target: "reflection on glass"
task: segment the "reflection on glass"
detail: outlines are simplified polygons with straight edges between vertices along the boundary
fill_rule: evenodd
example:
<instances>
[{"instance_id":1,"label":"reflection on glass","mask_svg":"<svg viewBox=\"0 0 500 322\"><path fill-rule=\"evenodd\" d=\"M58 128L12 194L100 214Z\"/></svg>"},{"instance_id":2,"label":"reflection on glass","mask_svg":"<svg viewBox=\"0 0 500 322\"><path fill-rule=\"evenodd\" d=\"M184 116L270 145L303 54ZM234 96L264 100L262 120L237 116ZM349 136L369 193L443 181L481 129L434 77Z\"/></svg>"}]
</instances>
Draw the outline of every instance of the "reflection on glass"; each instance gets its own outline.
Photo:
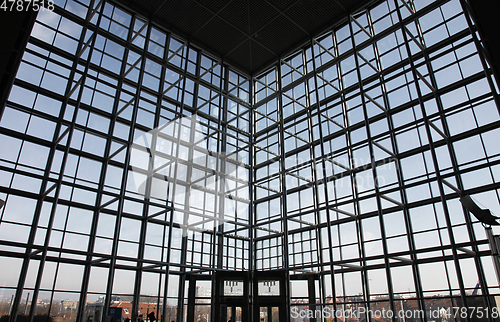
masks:
<instances>
[{"instance_id":1,"label":"reflection on glass","mask_svg":"<svg viewBox=\"0 0 500 322\"><path fill-rule=\"evenodd\" d=\"M259 311L260 315L260 322L271 322L268 319L268 308L266 307L260 307Z\"/></svg>"},{"instance_id":2,"label":"reflection on glass","mask_svg":"<svg viewBox=\"0 0 500 322\"><path fill-rule=\"evenodd\" d=\"M272 312L272 317L271 315L272 321L269 322L279 322L279 307L273 307L271 308Z\"/></svg>"}]
</instances>

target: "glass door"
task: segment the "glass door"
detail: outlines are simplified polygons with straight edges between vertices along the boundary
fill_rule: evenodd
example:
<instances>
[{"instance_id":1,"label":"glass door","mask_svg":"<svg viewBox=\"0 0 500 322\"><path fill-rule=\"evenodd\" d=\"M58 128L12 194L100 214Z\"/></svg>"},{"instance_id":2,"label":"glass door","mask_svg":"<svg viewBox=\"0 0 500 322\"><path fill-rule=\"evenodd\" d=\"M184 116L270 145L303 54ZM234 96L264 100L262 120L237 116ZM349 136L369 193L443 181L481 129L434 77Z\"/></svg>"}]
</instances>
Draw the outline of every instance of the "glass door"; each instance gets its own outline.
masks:
<instances>
[{"instance_id":1,"label":"glass door","mask_svg":"<svg viewBox=\"0 0 500 322\"><path fill-rule=\"evenodd\" d=\"M223 304L220 311L221 313L221 317L220 321L223 322L243 322L243 308L240 306L227 305Z\"/></svg>"},{"instance_id":2,"label":"glass door","mask_svg":"<svg viewBox=\"0 0 500 322\"><path fill-rule=\"evenodd\" d=\"M279 322L280 312L280 307L278 306L260 306L259 309L259 316L260 322Z\"/></svg>"}]
</instances>

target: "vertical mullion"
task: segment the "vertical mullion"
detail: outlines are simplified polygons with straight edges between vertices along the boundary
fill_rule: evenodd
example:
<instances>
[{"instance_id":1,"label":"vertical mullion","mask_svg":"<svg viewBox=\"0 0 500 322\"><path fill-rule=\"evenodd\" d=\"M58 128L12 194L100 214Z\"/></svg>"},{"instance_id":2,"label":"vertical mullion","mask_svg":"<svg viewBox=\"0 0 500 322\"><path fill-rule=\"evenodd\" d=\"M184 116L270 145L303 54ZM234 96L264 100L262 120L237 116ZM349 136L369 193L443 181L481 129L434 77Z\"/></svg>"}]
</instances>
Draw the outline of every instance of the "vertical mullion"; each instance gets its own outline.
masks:
<instances>
[{"instance_id":1,"label":"vertical mullion","mask_svg":"<svg viewBox=\"0 0 500 322\"><path fill-rule=\"evenodd\" d=\"M162 251L160 259L161 262L166 264L161 266L161 270L159 273L159 281L157 289L158 293L156 303L156 318L158 322L163 322L166 310L168 288L169 268L168 261L166 261L164 257L165 241L165 235L167 231L167 228L171 226L171 221L167 220L169 212L168 209L165 213L165 221L168 222L168 227L163 224L162 241ZM161 118L160 118L162 107L165 79L167 64L166 58L168 55L168 49L170 37L170 33L166 33L166 37L165 46L163 51L162 68L160 75L160 81L157 99L157 111L155 117L155 128L159 126ZM164 287L163 290L163 304L161 312L161 321L158 316L162 295L162 278L166 279L163 282ZM168 198L169 188L166 189L165 203L165 207L168 208ZM163 273L163 266L165 266L165 270Z\"/></svg>"},{"instance_id":2,"label":"vertical mullion","mask_svg":"<svg viewBox=\"0 0 500 322\"><path fill-rule=\"evenodd\" d=\"M485 287L486 281L483 268L480 259L477 255L479 248L477 247L475 235L470 215L468 217L465 207L462 207L464 213L464 217L469 237L469 239L472 243L471 247L475 254L473 257L479 280L482 288L483 295L486 301L490 303L488 289ZM458 189L463 192L465 189L460 173L454 146L449 140L446 140L446 144L449 151L451 161ZM450 133L447 121L444 115L444 109L441 98L435 91L434 94L434 98L438 108L441 121L443 125L444 133L450 138ZM428 52L424 52L425 61L428 69L431 82L434 88L437 88L437 83L433 69L430 60ZM483 65L485 76L490 86L490 88L494 98L497 98L496 91L491 79L491 75L487 72L487 68ZM459 261L458 264L457 274L459 278L459 283L463 283L461 268ZM473 38L477 39L475 34L471 25L468 25ZM465 9L462 14L467 17ZM500 105L496 104L498 109ZM481 62L483 62L480 55Z\"/></svg>"},{"instance_id":3,"label":"vertical mullion","mask_svg":"<svg viewBox=\"0 0 500 322\"><path fill-rule=\"evenodd\" d=\"M413 229L412 229L408 207L403 207L403 214L409 242L412 271L418 301L421 309L425 309L425 302L423 298L422 287L422 283L420 273L416 264L418 258L415 253L416 248L415 243ZM402 167L400 157L396 157L392 159L396 165L396 174L398 181L399 192L403 205L408 205L408 200L406 192L404 188L404 179L402 175ZM396 141L395 128L390 113L386 111L386 117L388 124L389 134L393 150L395 155L399 155L398 147ZM380 72L379 77L382 89L382 95L387 111L390 111L390 104L383 72ZM378 69L383 71L378 49L378 48L375 42L373 46ZM414 9L413 3L411 1L409 5ZM388 6L389 16L390 14L390 7ZM371 23L371 17L369 14L368 16ZM385 230L385 225L380 228ZM399 56L402 58L400 53Z\"/></svg>"},{"instance_id":4,"label":"vertical mullion","mask_svg":"<svg viewBox=\"0 0 500 322\"><path fill-rule=\"evenodd\" d=\"M308 124L307 128L309 132L308 138L309 140L308 145L310 157L311 184L306 186L308 189L310 185L312 187L314 199L313 202L314 215L316 220L314 229L309 232L315 231L316 237L314 242L312 235L309 239L311 259L311 266L313 266L314 262L312 257L313 251L312 245L316 246L318 271L322 277L323 266L324 260L323 261L321 230L318 226L321 221L320 210L319 212L320 204L318 182L318 178L316 166L316 160L313 131L313 123L312 108L310 100L310 93L309 82L304 79L307 111L307 118L306 120ZM316 298L314 285L313 286L313 294L309 294L310 300L314 297L314 306L310 307L313 311L316 311ZM305 70L307 61L305 50L302 50L302 60ZM319 105L319 101L316 96L316 105ZM324 296L321 296L321 303L323 303ZM317 87L315 87L315 92L317 93ZM322 162L324 166L324 159L322 159ZM314 279L310 283L314 283ZM319 108L315 109L319 111ZM318 119L319 117L319 112L318 113Z\"/></svg>"},{"instance_id":5,"label":"vertical mullion","mask_svg":"<svg viewBox=\"0 0 500 322\"><path fill-rule=\"evenodd\" d=\"M253 106L255 99L255 82L254 78L249 78L249 99L250 107L248 107L249 129L249 138L248 136L249 143L248 147L249 153L249 164L248 189L249 203L248 207L249 223L250 228L248 230L249 235L248 252L249 257L248 260L248 269L250 273L249 298L254 299L258 295L254 293L253 283L257 282L253 280L252 276L257 266L255 261L257 257L255 253L257 248L254 242L255 211L254 206L255 197L253 183L254 185L254 170L256 162L255 157L254 139L255 139L254 115ZM255 301L251 301L249 304L248 311L249 321L254 321L254 308L253 306ZM245 242L242 242L243 247L242 251L243 257L243 264L245 261Z\"/></svg>"},{"instance_id":6,"label":"vertical mullion","mask_svg":"<svg viewBox=\"0 0 500 322\"><path fill-rule=\"evenodd\" d=\"M187 69L189 49L189 41L182 50L183 53L185 49L186 51L185 57L182 58L184 62L184 66L183 73L184 81L182 85L181 100L178 123L177 132L177 145L175 159L178 160L181 142L180 135L182 128L182 115L184 115L185 111L184 103L187 79ZM185 274L182 274L183 268L180 269L178 288L177 305L177 321L182 321L184 302L184 293L185 289L184 284L186 280L185 278ZM178 161L177 161L175 166L173 183L174 182L172 195L174 199L174 204L176 197L176 191L178 167ZM183 249L184 245L184 241L182 241L181 248L181 254L184 254ZM180 211L182 212L184 217L187 216L185 210L181 209ZM173 221L174 215L172 211L172 223ZM171 243L172 236L171 234L169 238ZM171 249L169 249L169 254L171 253ZM178 228L182 230L182 227ZM182 265L182 259L180 264Z\"/></svg>"},{"instance_id":7,"label":"vertical mullion","mask_svg":"<svg viewBox=\"0 0 500 322\"><path fill-rule=\"evenodd\" d=\"M59 198L63 175L69 152L69 147L75 126L76 118L79 106L77 102L71 123L68 127L69 131L67 135L67 142L63 157L61 164L61 171L58 177L54 197L54 202L52 206L51 212L44 243L37 277L33 293L32 302L29 314L29 319L33 318L43 274L47 256L49 242L55 215L57 202ZM37 205L35 216L32 227L28 246L19 279L15 297L11 310L11 322L16 322L18 307L21 299L30 259L29 253L33 247L34 233L36 230L36 224L39 218L41 206ZM73 80L75 77L78 61L74 59L65 93L69 93L73 84ZM59 120L62 119L69 100L69 95L66 94L60 110ZM47 161L47 165L53 161L57 144L50 151L49 157ZM84 27L79 41L78 48L82 47L84 40L84 31L89 30ZM58 135L62 124L58 122L54 135ZM49 307L49 313L52 308L52 303L54 287L52 287L51 299ZM84 85L82 81L79 93L79 98L81 97ZM44 176L47 176L50 172L48 166ZM88 70L90 59L86 64L85 69ZM45 179L41 189L43 189L47 182ZM54 286L57 278L57 274L54 279ZM83 81L86 73L81 76ZM95 41L94 36L92 48ZM41 204L43 198L38 202ZM84 279L82 279L82 286L84 283ZM88 28L88 22L85 26ZM80 99L76 100L80 103Z\"/></svg>"},{"instance_id":8,"label":"vertical mullion","mask_svg":"<svg viewBox=\"0 0 500 322\"><path fill-rule=\"evenodd\" d=\"M113 129L116 121L116 114L118 110L120 91L123 83L123 79L121 76L118 81L115 97L112 115L113 122L111 122L108 130L106 146L104 155L106 160L102 166L99 184L99 192L97 196L96 205L97 208L94 212L94 216L91 229L88 249L87 260L85 267L82 284L82 290L79 301L79 305L77 315L77 321L83 321L87 298L88 287L92 266L91 262L93 257L92 255L95 244L100 213L100 205L102 201L104 192L104 182L106 177L107 167L109 163L109 155L111 150ZM98 26L102 16L103 0L100 1L96 10L99 14L97 24ZM126 61L123 59L120 74L121 75L126 71ZM93 51L96 37L98 32L94 30L94 39L90 48L91 52ZM92 4L94 4L96 0L92 0L89 10L93 16ZM132 32L133 27L130 27L127 38L129 38ZM86 21L86 25L88 25L92 17L90 15ZM82 79L81 87L84 88L84 79ZM82 31L82 42L85 36ZM89 56L88 60L90 61L91 54L89 52ZM124 167L123 171L126 171Z\"/></svg>"},{"instance_id":9,"label":"vertical mullion","mask_svg":"<svg viewBox=\"0 0 500 322\"><path fill-rule=\"evenodd\" d=\"M142 277L144 262L143 264L145 238L147 221L147 214L152 177L146 178L144 197L143 212L141 220L140 237L139 237L137 265L135 269L136 273L135 278L134 290L132 306L132 320L138 318ZM134 126L136 124L138 111L140 107L141 94L142 90L142 83L145 72L146 63L147 63L148 50L152 26L150 21L146 20L147 28L145 43L142 52L142 58L139 77L137 86L136 97L134 104L135 115L133 117ZM148 172L153 168L153 157L149 156ZM132 138L129 142L133 142L133 131L131 131ZM155 141L154 136L151 145L154 146ZM122 210L123 212L124 203L122 204Z\"/></svg>"},{"instance_id":10,"label":"vertical mullion","mask_svg":"<svg viewBox=\"0 0 500 322\"><path fill-rule=\"evenodd\" d=\"M330 216L330 201L328 197L328 183L327 179L324 142L324 136L321 121L319 90L316 72L317 74L316 63L316 55L314 49L314 40L311 38L311 49L315 88L317 117L319 132L319 144L321 152L322 174L323 188L325 196L325 209L327 222L326 229L328 237L328 250L330 259L329 263L331 280L332 298L333 299L336 293L334 267L332 263L334 258L331 228L331 224L332 220ZM323 302L326 297L323 273L321 276L322 288ZM333 311L337 311L337 306L336 301L332 301ZM334 32L331 30L332 41L334 44ZM323 252L321 248L319 252Z\"/></svg>"},{"instance_id":11,"label":"vertical mullion","mask_svg":"<svg viewBox=\"0 0 500 322\"><path fill-rule=\"evenodd\" d=\"M375 196L377 204L377 211L382 239L382 243L384 254L384 266L386 274L390 308L392 312L395 312L394 297L393 293L390 266L388 255L388 250L383 218L382 205L378 183L377 173L374 153L371 133L369 125L369 118L367 110L367 105L365 97L364 82L361 75L359 57L356 52L358 52L354 38L354 33L352 23L350 19L349 24L352 36L351 40L352 42L354 56L359 83L359 87L363 111L365 127L367 135L369 152L370 153L371 169L374 182ZM371 301L369 278L365 276L367 294L365 294L367 305L370 305ZM364 250L364 244L361 220L359 220L359 224L360 228L359 233L361 240L363 252L363 257L365 257Z\"/></svg>"},{"instance_id":12,"label":"vertical mullion","mask_svg":"<svg viewBox=\"0 0 500 322\"><path fill-rule=\"evenodd\" d=\"M440 194L441 204L442 204L451 246L452 255L460 289L460 296L463 306L467 306L467 302L466 297L462 275L458 260L458 255L453 235L452 226L444 189L438 164L436 152L431 138L432 138L429 122L425 108L422 95L418 81L419 77L417 76L415 64L411 52L408 38L405 32L403 32L403 38L405 42L405 46L407 51L412 73L414 79L421 111L425 125L427 135L429 139L429 144L434 166L436 173L437 182ZM400 10L396 0L394 0L401 28L403 31L405 27L402 21L402 18ZM470 321L469 315L466 321Z\"/></svg>"},{"instance_id":13,"label":"vertical mullion","mask_svg":"<svg viewBox=\"0 0 500 322\"><path fill-rule=\"evenodd\" d=\"M346 133L346 150L349 160L349 173L351 184L352 198L354 205L354 213L356 217L353 221L355 223L357 235L357 247L360 260L362 263L360 270L363 293L363 305L369 305L369 286L366 268L366 257L363 244L363 235L361 223L359 217L361 211L360 206L360 201L357 186L355 167L356 163L354 157L354 151L351 136L352 126L349 125L348 110L346 92L346 87L342 78L344 74L341 67L341 61L337 64L341 94L341 102L343 110ZM341 257L343 261L342 248L342 232L340 229L340 225L337 226L339 241L339 248ZM354 35L350 19L349 19L348 23L351 41L354 47ZM343 280L344 294L346 290L345 285L345 279ZM355 47L352 48L353 55L355 55ZM361 78L358 74L358 80L361 81ZM359 74L359 66L357 70Z\"/></svg>"},{"instance_id":14,"label":"vertical mullion","mask_svg":"<svg viewBox=\"0 0 500 322\"><path fill-rule=\"evenodd\" d=\"M286 204L287 196L286 180L285 157L285 146L284 148L285 140L283 106L283 99L281 69L279 62L281 58L277 62L277 83L278 89L277 104L279 122L278 129L278 143L280 151L280 168L281 186L282 190L281 195L281 203L282 233L282 246L283 250L282 263L285 273L285 283L284 283L286 307L290 307L290 286L289 288L290 278L289 253L288 244L288 227L287 222L288 218L287 213L287 202ZM290 319L287 314L285 322L286 322Z\"/></svg>"}]
</instances>

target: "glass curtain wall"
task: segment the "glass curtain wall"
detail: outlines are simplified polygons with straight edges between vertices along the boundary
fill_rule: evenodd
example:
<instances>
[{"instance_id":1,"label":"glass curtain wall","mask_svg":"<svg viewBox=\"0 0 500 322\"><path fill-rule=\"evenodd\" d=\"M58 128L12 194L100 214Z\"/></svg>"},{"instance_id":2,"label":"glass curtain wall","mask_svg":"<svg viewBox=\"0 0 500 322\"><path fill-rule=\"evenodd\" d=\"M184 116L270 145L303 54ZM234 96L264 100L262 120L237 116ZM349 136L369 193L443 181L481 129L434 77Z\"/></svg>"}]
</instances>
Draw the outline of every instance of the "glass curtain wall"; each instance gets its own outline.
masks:
<instances>
[{"instance_id":1,"label":"glass curtain wall","mask_svg":"<svg viewBox=\"0 0 500 322\"><path fill-rule=\"evenodd\" d=\"M188 274L214 275L214 271L281 271L287 275L284 296L292 312L284 315L291 321L311 321L306 310L345 314L358 313L353 319L364 320L366 311L392 310L396 321L413 321L396 315L400 312L425 312L427 322L444 307L450 321L494 321L499 288L484 227L460 204L459 195L470 194L477 203L499 215L500 166L498 93L473 23L464 10L467 1L379 0L343 21L259 75L246 76L139 15L106 1L56 0L54 9L40 11L0 122L0 198L7 201L0 214L0 314L34 317L44 321L102 321L111 306L121 319L149 319L150 312L163 321L186 321L189 284L195 282L196 316L200 321L211 316L215 279L185 279ZM453 307L483 307L483 317L456 315Z\"/></svg>"},{"instance_id":2,"label":"glass curtain wall","mask_svg":"<svg viewBox=\"0 0 500 322\"><path fill-rule=\"evenodd\" d=\"M498 90L481 52L475 27L464 10L467 2L456 0L446 1L389 0L378 2L352 15L289 56L281 58L273 67L254 78L254 145L255 241L257 270L285 269L289 272L292 321L309 321L308 310L318 310L349 319L356 310L360 320L369 309L376 313L391 310L397 321L406 321L399 314L405 312L407 321L424 320L410 319L419 310L425 311L427 321L467 321L497 320L498 283L484 227L462 207L459 196L467 193L480 205L499 215L499 119ZM493 309L496 316L456 314L461 306ZM307 274L317 276L308 281L295 279ZM447 317L438 313L444 308Z\"/></svg>"},{"instance_id":3,"label":"glass curtain wall","mask_svg":"<svg viewBox=\"0 0 500 322\"><path fill-rule=\"evenodd\" d=\"M250 79L136 14L105 1L55 1L55 10L40 10L9 98L0 121L1 180L0 197L7 202L1 211L0 234L0 314L61 321L101 321L105 315L112 315L114 319L151 320L150 313L160 320L180 321L185 317L187 292L186 274L210 274L215 270L250 270L251 235L249 175L251 158L250 111ZM199 313L210 317L211 279L198 285ZM115 308L119 315L114 317L107 307Z\"/></svg>"}]
</instances>

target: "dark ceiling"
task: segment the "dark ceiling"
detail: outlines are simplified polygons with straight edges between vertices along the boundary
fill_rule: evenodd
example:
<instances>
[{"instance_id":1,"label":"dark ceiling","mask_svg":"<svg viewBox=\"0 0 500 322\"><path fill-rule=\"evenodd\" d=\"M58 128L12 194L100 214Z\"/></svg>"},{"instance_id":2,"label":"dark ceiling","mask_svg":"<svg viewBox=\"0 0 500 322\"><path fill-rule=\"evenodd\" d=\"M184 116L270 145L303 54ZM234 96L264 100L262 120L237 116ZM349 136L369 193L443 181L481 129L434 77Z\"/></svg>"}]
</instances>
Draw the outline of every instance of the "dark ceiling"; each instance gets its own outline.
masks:
<instances>
[{"instance_id":1,"label":"dark ceiling","mask_svg":"<svg viewBox=\"0 0 500 322\"><path fill-rule=\"evenodd\" d=\"M254 75L293 50L319 34L360 7L370 0L166 0L162 1L154 0L117 0L121 3L142 14L176 34L189 40L194 44L223 59L227 63L250 75Z\"/></svg>"}]
</instances>

